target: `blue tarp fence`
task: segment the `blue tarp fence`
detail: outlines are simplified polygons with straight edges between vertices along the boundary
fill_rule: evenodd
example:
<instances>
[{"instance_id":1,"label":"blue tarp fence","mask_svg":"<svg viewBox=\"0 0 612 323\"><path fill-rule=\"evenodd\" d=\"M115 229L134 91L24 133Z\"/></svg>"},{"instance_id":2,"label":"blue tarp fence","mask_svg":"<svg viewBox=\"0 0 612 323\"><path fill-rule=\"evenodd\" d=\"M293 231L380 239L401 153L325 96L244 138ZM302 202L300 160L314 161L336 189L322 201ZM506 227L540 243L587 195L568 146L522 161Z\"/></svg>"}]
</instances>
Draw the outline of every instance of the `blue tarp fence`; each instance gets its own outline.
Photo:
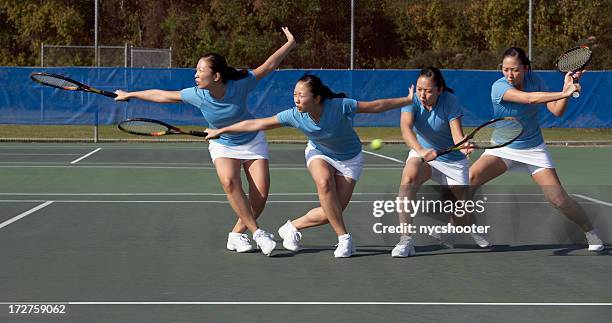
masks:
<instances>
[{"instance_id":1,"label":"blue tarp fence","mask_svg":"<svg viewBox=\"0 0 612 323\"><path fill-rule=\"evenodd\" d=\"M65 91L39 85L30 80L29 73L43 71L65 75L83 83L109 91L120 89L131 91L150 89L178 90L194 86L194 69L60 68L42 68L0 67L0 124L115 124L124 119L134 117L147 117L173 123L205 126L206 122L197 108L187 104L159 104L143 101L117 102L105 96L82 92ZM308 73L318 75L333 91L346 93L351 98L365 101L406 95L410 85L416 82L418 70L279 70L263 79L249 97L248 104L250 110L257 117L266 117L293 106L293 90L296 80ZM612 86L612 71L586 73L581 80L583 90L579 99L571 99L566 114L558 119L543 108L540 114L540 122L543 127L589 128L612 128L612 103L609 96ZM464 125L473 126L490 119L492 112L490 96L490 89L493 82L502 76L500 71L442 70L448 85L454 89L464 107ZM395 110L380 114L359 114L355 122L355 126L399 126L400 110ZM564 75L555 71L533 71L542 77L552 91L561 91Z\"/></svg>"}]
</instances>

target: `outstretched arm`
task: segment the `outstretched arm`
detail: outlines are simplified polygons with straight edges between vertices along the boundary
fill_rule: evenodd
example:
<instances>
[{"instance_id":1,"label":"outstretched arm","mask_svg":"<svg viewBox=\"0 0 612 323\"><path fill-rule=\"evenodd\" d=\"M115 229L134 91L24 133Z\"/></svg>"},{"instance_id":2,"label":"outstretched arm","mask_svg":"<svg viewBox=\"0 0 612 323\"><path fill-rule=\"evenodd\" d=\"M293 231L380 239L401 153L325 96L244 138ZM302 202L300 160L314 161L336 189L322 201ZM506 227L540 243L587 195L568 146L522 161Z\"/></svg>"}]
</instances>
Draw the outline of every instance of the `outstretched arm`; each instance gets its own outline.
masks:
<instances>
[{"instance_id":1,"label":"outstretched arm","mask_svg":"<svg viewBox=\"0 0 612 323\"><path fill-rule=\"evenodd\" d=\"M267 59L264 63L253 71L253 73L258 81L263 78L270 73L277 69L280 64L288 54L296 45L294 37L287 27L282 27L282 30L287 38L287 42Z\"/></svg>"},{"instance_id":2,"label":"outstretched arm","mask_svg":"<svg viewBox=\"0 0 612 323\"><path fill-rule=\"evenodd\" d=\"M573 83L572 72L566 74L563 90L562 92L526 92L515 89L510 89L506 91L502 99L506 101L524 104L542 104L546 103L549 110L557 116L561 116L565 111L569 97L576 91L580 91L580 84L576 83ZM579 77L582 73L575 73Z\"/></svg>"},{"instance_id":3,"label":"outstretched arm","mask_svg":"<svg viewBox=\"0 0 612 323\"><path fill-rule=\"evenodd\" d=\"M399 98L383 99L376 100L372 101L360 101L356 104L358 105L356 112L359 113L377 113L384 112L389 110L399 108L411 104L412 102L414 90L414 85L411 85L408 96Z\"/></svg>"},{"instance_id":4,"label":"outstretched arm","mask_svg":"<svg viewBox=\"0 0 612 323\"><path fill-rule=\"evenodd\" d=\"M159 90L153 89L155 90L150 90L131 92L127 92L120 90L114 91L118 96L114 99L117 101L126 101L130 99L137 99L159 103L177 103L182 102L180 91L171 91Z\"/></svg>"},{"instance_id":5,"label":"outstretched arm","mask_svg":"<svg viewBox=\"0 0 612 323\"><path fill-rule=\"evenodd\" d=\"M223 128L217 129L207 129L204 131L208 133L206 140L218 138L221 134L225 133L242 132L253 132L261 130L265 130L277 128L282 126L275 115L272 117L265 118L246 120L242 121Z\"/></svg>"}]
</instances>

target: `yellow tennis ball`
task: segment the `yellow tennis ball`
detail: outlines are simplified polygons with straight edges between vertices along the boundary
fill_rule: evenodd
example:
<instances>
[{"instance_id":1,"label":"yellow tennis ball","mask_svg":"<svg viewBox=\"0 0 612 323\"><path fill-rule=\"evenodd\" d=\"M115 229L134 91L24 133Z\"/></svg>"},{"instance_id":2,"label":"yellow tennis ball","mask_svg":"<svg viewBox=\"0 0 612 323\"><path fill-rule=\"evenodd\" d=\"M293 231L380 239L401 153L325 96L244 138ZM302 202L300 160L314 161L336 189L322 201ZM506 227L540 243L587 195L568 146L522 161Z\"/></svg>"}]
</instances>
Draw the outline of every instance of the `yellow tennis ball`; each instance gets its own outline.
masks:
<instances>
[{"instance_id":1,"label":"yellow tennis ball","mask_svg":"<svg viewBox=\"0 0 612 323\"><path fill-rule=\"evenodd\" d=\"M377 150L381 149L384 145L384 143L382 139L373 139L370 144L370 148L373 150Z\"/></svg>"}]
</instances>

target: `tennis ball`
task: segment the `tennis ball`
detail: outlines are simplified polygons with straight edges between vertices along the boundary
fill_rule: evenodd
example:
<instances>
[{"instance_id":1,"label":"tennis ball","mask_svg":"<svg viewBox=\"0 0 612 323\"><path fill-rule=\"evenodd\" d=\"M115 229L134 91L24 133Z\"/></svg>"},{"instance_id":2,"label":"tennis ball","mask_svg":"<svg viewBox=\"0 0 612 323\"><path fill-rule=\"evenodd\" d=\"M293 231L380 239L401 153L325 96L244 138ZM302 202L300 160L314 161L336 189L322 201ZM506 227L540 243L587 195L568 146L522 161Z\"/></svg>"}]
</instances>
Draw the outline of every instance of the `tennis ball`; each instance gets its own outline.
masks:
<instances>
[{"instance_id":1,"label":"tennis ball","mask_svg":"<svg viewBox=\"0 0 612 323\"><path fill-rule=\"evenodd\" d=\"M373 139L370 144L370 148L373 150L377 150L381 149L384 145L384 143L382 139Z\"/></svg>"}]
</instances>

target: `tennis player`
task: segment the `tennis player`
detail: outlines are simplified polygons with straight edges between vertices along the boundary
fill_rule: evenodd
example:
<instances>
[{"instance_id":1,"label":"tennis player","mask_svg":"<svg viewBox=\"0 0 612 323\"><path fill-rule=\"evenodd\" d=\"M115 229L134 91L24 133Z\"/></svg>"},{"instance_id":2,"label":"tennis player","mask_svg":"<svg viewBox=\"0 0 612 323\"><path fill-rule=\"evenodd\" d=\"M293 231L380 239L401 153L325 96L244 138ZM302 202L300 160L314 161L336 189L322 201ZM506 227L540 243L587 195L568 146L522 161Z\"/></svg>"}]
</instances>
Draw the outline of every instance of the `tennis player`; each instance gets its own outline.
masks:
<instances>
[{"instance_id":1,"label":"tennis player","mask_svg":"<svg viewBox=\"0 0 612 323\"><path fill-rule=\"evenodd\" d=\"M400 186L400 197L415 201L417 192L424 182L430 179L450 189L455 199L463 199L469 181L468 170L469 166L465 155L473 150L466 143L466 149L456 151L437 157L436 151L451 147L465 138L460 121L463 115L462 108L452 89L446 85L445 79L439 69L434 67L428 67L421 70L416 85L416 94L410 104L402 108L400 128L404 139L410 150L403 171ZM414 244L409 231L401 234L400 240L392 251L392 257L408 257L415 254ZM483 235L472 232L472 236L479 246L488 247L489 243ZM400 223L412 223L413 216L405 212L399 212ZM450 225L455 225L456 218L452 215L449 219ZM440 234L437 238L444 242L446 236Z\"/></svg>"},{"instance_id":2,"label":"tennis player","mask_svg":"<svg viewBox=\"0 0 612 323\"><path fill-rule=\"evenodd\" d=\"M302 234L299 230L329 223L338 237L338 243L333 255L337 258L350 257L356 250L351 237L347 230L341 214L348 204L363 167L363 160L361 142L353 127L353 120L356 113L377 113L407 105L412 101L413 87L411 87L408 96L399 98L385 99L364 102L347 98L343 93L333 93L316 75L306 75L298 80L294 90L295 107L283 111L272 117L248 120L220 129L207 129L210 139L229 133L264 130L287 126L301 130L309 139L305 152L306 164L316 186L321 207L314 208L298 219L288 221L278 231L283 241L283 246L290 251L298 251Z\"/></svg>"},{"instance_id":3,"label":"tennis player","mask_svg":"<svg viewBox=\"0 0 612 323\"><path fill-rule=\"evenodd\" d=\"M210 140L209 151L220 181L231 206L239 218L228 236L227 249L243 253L254 249L245 233L248 228L253 234L253 238L264 254L270 255L276 245L271 234L259 229L256 219L263 211L269 192L269 185L268 146L263 132L243 132L239 133L226 134L215 140ZM296 45L294 37L287 28L283 26L282 30L287 38L287 42L273 54L260 66L252 71L238 70L228 66L225 57L215 53L205 54L197 63L195 77L196 86L178 91L150 90L133 92L116 91L118 101L138 99L161 103L172 103L185 102L198 107L211 127L220 128L234 123L254 118L247 109L247 96L256 86L261 79L276 69L287 55ZM244 168L246 177L249 182L249 190L248 199L242 188L240 170Z\"/></svg>"},{"instance_id":4,"label":"tennis player","mask_svg":"<svg viewBox=\"0 0 612 323\"><path fill-rule=\"evenodd\" d=\"M550 92L540 77L531 71L529 58L521 48L513 47L506 50L503 55L501 67L503 76L492 85L491 96L495 117L515 116L523 123L524 132L516 141L505 147L486 150L483 154L470 168L470 185L479 186L484 184L509 170L528 173L541 188L547 200L584 231L589 245L588 250L593 251L601 251L604 247L603 243L587 217L582 207L566 193L557 175L554 164L545 144L538 121L538 114L541 109L546 108L554 115L558 117L565 113L569 99L573 92L580 90L580 85L573 82L573 78L579 79L583 71L572 74L568 72L565 76L562 92Z\"/></svg>"}]
</instances>

